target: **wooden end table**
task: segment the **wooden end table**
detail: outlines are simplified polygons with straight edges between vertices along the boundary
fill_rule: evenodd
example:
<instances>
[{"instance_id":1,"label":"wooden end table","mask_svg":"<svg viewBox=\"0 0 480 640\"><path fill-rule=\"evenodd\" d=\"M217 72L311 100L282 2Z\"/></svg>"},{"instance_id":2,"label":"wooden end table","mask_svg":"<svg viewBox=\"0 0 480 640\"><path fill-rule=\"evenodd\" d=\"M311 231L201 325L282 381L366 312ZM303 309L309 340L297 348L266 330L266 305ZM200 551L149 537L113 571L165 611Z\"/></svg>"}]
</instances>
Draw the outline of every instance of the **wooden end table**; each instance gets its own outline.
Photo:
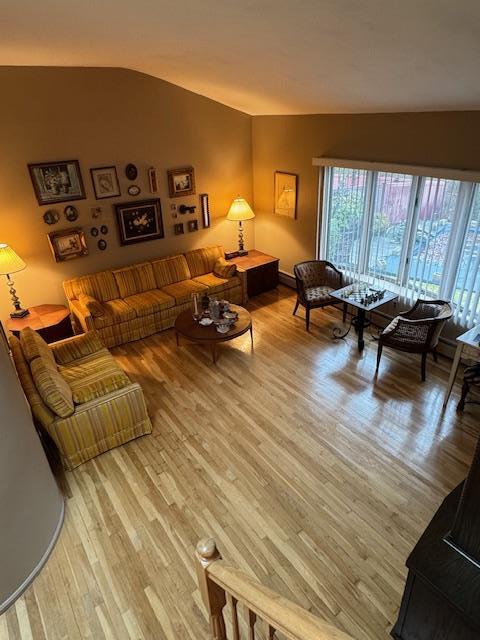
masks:
<instances>
[{"instance_id":1,"label":"wooden end table","mask_svg":"<svg viewBox=\"0 0 480 640\"><path fill-rule=\"evenodd\" d=\"M6 328L18 337L21 330L27 327L31 328L38 332L45 341L49 343L64 339L74 335L70 319L70 311L63 305L43 304L45 305L34 306L29 308L29 314L22 318L9 318L6 322Z\"/></svg>"},{"instance_id":2,"label":"wooden end table","mask_svg":"<svg viewBox=\"0 0 480 640\"><path fill-rule=\"evenodd\" d=\"M203 326L194 320L191 310L184 311L177 316L174 326L176 337L177 346L179 346L179 336L184 337L195 343L207 344L211 346L213 363L216 363L216 345L219 343L229 341L250 331L251 343L253 349L253 331L251 317L247 310L237 305L231 304L230 309L238 314L238 319L228 332L222 334L217 331L215 325Z\"/></svg>"},{"instance_id":3,"label":"wooden end table","mask_svg":"<svg viewBox=\"0 0 480 640\"><path fill-rule=\"evenodd\" d=\"M251 297L263 292L277 287L279 280L279 258L274 257L257 250L249 250L248 255L235 257L227 261L234 264L239 268L246 272L247 286L247 296Z\"/></svg>"}]
</instances>

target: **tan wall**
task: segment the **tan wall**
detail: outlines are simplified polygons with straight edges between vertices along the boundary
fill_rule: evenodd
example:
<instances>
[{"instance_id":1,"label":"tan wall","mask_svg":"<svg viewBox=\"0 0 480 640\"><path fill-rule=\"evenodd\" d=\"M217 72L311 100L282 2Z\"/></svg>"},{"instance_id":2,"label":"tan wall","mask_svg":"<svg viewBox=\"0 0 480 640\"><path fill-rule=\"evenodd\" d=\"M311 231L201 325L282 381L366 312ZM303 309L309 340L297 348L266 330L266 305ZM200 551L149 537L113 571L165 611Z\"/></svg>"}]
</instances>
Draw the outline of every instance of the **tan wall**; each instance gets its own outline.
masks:
<instances>
[{"instance_id":1,"label":"tan wall","mask_svg":"<svg viewBox=\"0 0 480 640\"><path fill-rule=\"evenodd\" d=\"M480 170L480 112L445 112L437 113L286 116L260 116L253 119L254 204L256 213L255 232L256 248L280 257L280 269L291 274L295 262L315 257L318 168L312 166L312 158L320 155L344 158ZM275 169L299 174L298 209L297 221L273 214L273 178Z\"/></svg>"},{"instance_id":2,"label":"tan wall","mask_svg":"<svg viewBox=\"0 0 480 640\"><path fill-rule=\"evenodd\" d=\"M64 300L61 283L67 277L174 253L196 246L219 243L231 248L236 247L236 225L224 219L230 203L238 193L252 200L251 120L249 116L160 80L132 71L116 69L26 68L5 68L0 68L1 99L0 104L0 242L10 243L28 265L26 270L15 275L18 292L24 306ZM98 205L103 207L102 223L109 225L108 248L104 253L96 249L96 241L87 235L90 255L67 263L55 263L45 235L51 230L75 225L64 220L50 228L43 222L42 215L50 207L37 205L27 169L27 163L75 158L80 161L87 199L74 202L80 213L78 222L87 232L93 224L89 208ZM161 200L166 238L124 247L119 245L112 207L113 203L150 197L146 170L152 165L158 168ZM198 196L169 200L166 169L186 165L195 166L197 193L209 192L212 228L174 237L170 203L197 204L196 217L201 218ZM90 167L116 165L122 193L121 197L105 200L95 200L89 172ZM124 166L133 161L139 170L138 184L143 191L136 199L125 194L130 183L124 175ZM0 281L0 318L5 318L10 310L7 287ZM247 225L247 244L254 245L254 224ZM185 222L195 216L188 214L176 220ZM53 206L62 213L66 203Z\"/></svg>"}]
</instances>

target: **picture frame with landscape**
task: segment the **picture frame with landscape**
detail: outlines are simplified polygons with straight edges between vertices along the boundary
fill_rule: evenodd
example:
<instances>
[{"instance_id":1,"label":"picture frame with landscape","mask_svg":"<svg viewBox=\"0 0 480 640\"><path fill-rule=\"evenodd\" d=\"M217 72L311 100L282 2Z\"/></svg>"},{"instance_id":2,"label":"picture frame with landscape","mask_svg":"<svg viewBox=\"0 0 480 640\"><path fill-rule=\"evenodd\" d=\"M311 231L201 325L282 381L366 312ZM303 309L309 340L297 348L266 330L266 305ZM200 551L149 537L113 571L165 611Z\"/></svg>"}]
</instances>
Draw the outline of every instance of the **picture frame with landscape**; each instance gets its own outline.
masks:
<instances>
[{"instance_id":1,"label":"picture frame with landscape","mask_svg":"<svg viewBox=\"0 0 480 640\"><path fill-rule=\"evenodd\" d=\"M123 203L115 205L116 216L120 242L121 245L128 245L145 241L164 238L164 231L160 200L159 198L141 201Z\"/></svg>"},{"instance_id":2,"label":"picture frame with landscape","mask_svg":"<svg viewBox=\"0 0 480 640\"><path fill-rule=\"evenodd\" d=\"M185 168L173 169L167 171L169 191L169 197L181 197L195 194L195 182L194 167L183 167Z\"/></svg>"},{"instance_id":3,"label":"picture frame with landscape","mask_svg":"<svg viewBox=\"0 0 480 640\"><path fill-rule=\"evenodd\" d=\"M274 177L274 214L286 216L296 220L297 214L297 186L298 178L297 174L289 173L281 171L276 171Z\"/></svg>"},{"instance_id":4,"label":"picture frame with landscape","mask_svg":"<svg viewBox=\"0 0 480 640\"><path fill-rule=\"evenodd\" d=\"M45 162L28 164L28 168L36 197L39 205L45 205L49 204L76 200L85 199L85 192L79 164L78 160L69 160L67 161Z\"/></svg>"},{"instance_id":5,"label":"picture frame with landscape","mask_svg":"<svg viewBox=\"0 0 480 640\"><path fill-rule=\"evenodd\" d=\"M62 262L89 254L84 233L81 227L75 227L51 232L47 234L51 249L56 262Z\"/></svg>"}]
</instances>

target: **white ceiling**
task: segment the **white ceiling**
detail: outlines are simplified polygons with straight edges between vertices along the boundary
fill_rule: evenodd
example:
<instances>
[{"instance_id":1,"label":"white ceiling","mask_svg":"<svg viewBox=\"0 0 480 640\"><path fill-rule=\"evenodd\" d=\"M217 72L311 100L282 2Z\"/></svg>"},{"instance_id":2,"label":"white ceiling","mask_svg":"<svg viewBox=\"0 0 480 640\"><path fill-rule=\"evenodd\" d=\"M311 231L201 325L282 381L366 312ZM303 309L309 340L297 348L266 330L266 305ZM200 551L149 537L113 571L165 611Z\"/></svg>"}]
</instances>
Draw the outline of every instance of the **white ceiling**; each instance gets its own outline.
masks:
<instances>
[{"instance_id":1,"label":"white ceiling","mask_svg":"<svg viewBox=\"0 0 480 640\"><path fill-rule=\"evenodd\" d=\"M151 74L251 114L326 113L480 109L480 1L473 0L168 0L0 0L0 65L42 65L123 67Z\"/></svg>"}]
</instances>

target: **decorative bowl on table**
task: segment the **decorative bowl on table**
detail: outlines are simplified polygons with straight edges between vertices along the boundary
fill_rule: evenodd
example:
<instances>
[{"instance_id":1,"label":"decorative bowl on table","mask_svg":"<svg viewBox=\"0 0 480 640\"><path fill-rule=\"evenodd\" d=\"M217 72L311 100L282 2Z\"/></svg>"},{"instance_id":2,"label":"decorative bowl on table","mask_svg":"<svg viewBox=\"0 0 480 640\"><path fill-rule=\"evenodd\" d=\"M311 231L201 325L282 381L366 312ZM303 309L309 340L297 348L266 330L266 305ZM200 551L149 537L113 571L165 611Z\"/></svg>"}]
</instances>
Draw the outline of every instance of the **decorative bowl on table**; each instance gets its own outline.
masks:
<instances>
[{"instance_id":1,"label":"decorative bowl on table","mask_svg":"<svg viewBox=\"0 0 480 640\"><path fill-rule=\"evenodd\" d=\"M215 322L217 332L223 334L228 332L233 323L230 319L222 318Z\"/></svg>"}]
</instances>

